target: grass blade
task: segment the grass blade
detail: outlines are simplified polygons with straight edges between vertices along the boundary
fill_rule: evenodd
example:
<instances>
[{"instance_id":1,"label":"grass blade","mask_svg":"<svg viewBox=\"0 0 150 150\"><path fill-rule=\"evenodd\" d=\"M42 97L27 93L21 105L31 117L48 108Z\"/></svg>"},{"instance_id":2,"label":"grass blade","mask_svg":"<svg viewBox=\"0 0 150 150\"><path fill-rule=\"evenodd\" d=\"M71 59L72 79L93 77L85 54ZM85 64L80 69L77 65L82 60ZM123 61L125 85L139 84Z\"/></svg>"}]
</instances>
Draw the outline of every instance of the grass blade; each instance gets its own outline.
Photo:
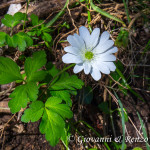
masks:
<instances>
[{"instance_id":1,"label":"grass blade","mask_svg":"<svg viewBox=\"0 0 150 150\"><path fill-rule=\"evenodd\" d=\"M116 71L122 79L122 80L127 88L128 88L129 91L141 100L144 101L145 101L142 97L131 88L127 82L124 76L118 68L116 68Z\"/></svg>"},{"instance_id":2,"label":"grass blade","mask_svg":"<svg viewBox=\"0 0 150 150\"><path fill-rule=\"evenodd\" d=\"M59 18L60 17L65 13L65 8L66 10L68 3L69 5L69 0L67 0L63 8L51 21L46 24L46 27L49 27L53 25Z\"/></svg>"},{"instance_id":3,"label":"grass blade","mask_svg":"<svg viewBox=\"0 0 150 150\"><path fill-rule=\"evenodd\" d=\"M101 9L93 4L93 0L90 0L90 4L93 9L97 12L106 17L121 23L125 28L126 26L126 24L120 19L112 15L111 15L105 11Z\"/></svg>"},{"instance_id":4,"label":"grass blade","mask_svg":"<svg viewBox=\"0 0 150 150\"><path fill-rule=\"evenodd\" d=\"M127 5L125 0L123 0L124 5L127 17L128 21L129 24L131 20L129 14Z\"/></svg>"},{"instance_id":5,"label":"grass blade","mask_svg":"<svg viewBox=\"0 0 150 150\"><path fill-rule=\"evenodd\" d=\"M119 105L121 109L121 113L122 117L121 116L122 121L123 133L123 137L121 150L124 150L126 146L125 145L125 118L124 113L123 106L120 100L115 91L114 92L116 97L118 101Z\"/></svg>"},{"instance_id":6,"label":"grass blade","mask_svg":"<svg viewBox=\"0 0 150 150\"><path fill-rule=\"evenodd\" d=\"M102 137L98 132L94 130L94 128L89 125L89 124L84 121L81 120L77 122L81 123L80 122L84 124L94 132L97 136L101 138ZM105 141L104 144L106 146L107 150L111 150L111 149Z\"/></svg>"},{"instance_id":7,"label":"grass blade","mask_svg":"<svg viewBox=\"0 0 150 150\"><path fill-rule=\"evenodd\" d=\"M144 139L148 139L145 127L143 122L141 118L139 113L137 112L138 117L140 121L140 125L141 124L144 137ZM150 146L146 141L146 146L147 150L150 150Z\"/></svg>"}]
</instances>

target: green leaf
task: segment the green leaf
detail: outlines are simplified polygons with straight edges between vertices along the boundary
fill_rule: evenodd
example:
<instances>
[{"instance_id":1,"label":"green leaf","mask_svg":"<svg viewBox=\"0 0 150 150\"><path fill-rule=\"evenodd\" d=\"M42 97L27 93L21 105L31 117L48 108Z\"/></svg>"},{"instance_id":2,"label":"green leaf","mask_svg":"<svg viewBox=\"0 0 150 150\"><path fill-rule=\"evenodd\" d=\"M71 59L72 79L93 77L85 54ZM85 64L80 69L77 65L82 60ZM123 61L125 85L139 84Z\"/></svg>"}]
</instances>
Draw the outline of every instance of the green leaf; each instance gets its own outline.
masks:
<instances>
[{"instance_id":1,"label":"green leaf","mask_svg":"<svg viewBox=\"0 0 150 150\"><path fill-rule=\"evenodd\" d=\"M13 92L9 97L12 98L9 102L8 105L9 106L12 113L15 113L20 111L22 107L23 108L24 108L26 107L28 102L29 102L26 90L26 85L23 85L16 87L14 91Z\"/></svg>"},{"instance_id":2,"label":"green leaf","mask_svg":"<svg viewBox=\"0 0 150 150\"><path fill-rule=\"evenodd\" d=\"M76 75L70 76L69 75L67 72L62 73L61 75L56 77L56 76L60 71L57 69L56 68L52 63L48 63L46 67L48 71L48 72L52 77L49 79L52 80L52 78L55 78L52 82L49 89L50 90L50 94L53 96L54 96L58 97L62 99L70 106L72 105L71 99L70 98L70 94L76 95L77 93L76 89L81 89L84 83L83 84L82 80L78 79L78 77Z\"/></svg>"},{"instance_id":3,"label":"green leaf","mask_svg":"<svg viewBox=\"0 0 150 150\"><path fill-rule=\"evenodd\" d=\"M48 88L50 89L50 94L53 96L59 97L60 98L66 102L66 104L69 104L67 105L72 106L72 102L70 97L71 97L68 91L62 90L53 90L52 88Z\"/></svg>"},{"instance_id":4,"label":"green leaf","mask_svg":"<svg viewBox=\"0 0 150 150\"><path fill-rule=\"evenodd\" d=\"M26 33L30 36L35 36L36 32L37 31L30 31Z\"/></svg>"},{"instance_id":5,"label":"green leaf","mask_svg":"<svg viewBox=\"0 0 150 150\"><path fill-rule=\"evenodd\" d=\"M47 33L44 32L42 38L45 42L46 41L50 42L52 39L51 35Z\"/></svg>"},{"instance_id":6,"label":"green leaf","mask_svg":"<svg viewBox=\"0 0 150 150\"><path fill-rule=\"evenodd\" d=\"M63 119L56 113L50 110L46 109L44 112L41 123L40 124L40 131L42 134L46 134L45 136L47 140L48 141L49 141L51 146L55 146L58 142L60 138L62 135L63 128L65 127L65 123Z\"/></svg>"},{"instance_id":7,"label":"green leaf","mask_svg":"<svg viewBox=\"0 0 150 150\"><path fill-rule=\"evenodd\" d=\"M23 37L22 37L17 34L13 36L13 39L14 47L17 47L18 45L18 49L21 51L24 51L26 47L26 43Z\"/></svg>"},{"instance_id":8,"label":"green leaf","mask_svg":"<svg viewBox=\"0 0 150 150\"><path fill-rule=\"evenodd\" d=\"M53 96L59 97L60 98L66 102L66 105L67 103L70 107L72 104L72 102L70 97L71 97L69 93L69 91L65 90L56 90L50 87L49 90L50 90L50 94ZM56 69L55 65L53 65L50 61L46 66L46 67L48 71L47 72L53 77L49 77L49 81L48 82L55 76L60 72L58 71L60 70ZM55 81L59 78L57 78L53 81Z\"/></svg>"},{"instance_id":9,"label":"green leaf","mask_svg":"<svg viewBox=\"0 0 150 150\"><path fill-rule=\"evenodd\" d=\"M37 36L39 36L43 33L41 32L43 31L39 30L36 32Z\"/></svg>"},{"instance_id":10,"label":"green leaf","mask_svg":"<svg viewBox=\"0 0 150 150\"><path fill-rule=\"evenodd\" d=\"M27 48L26 47L32 46L33 45L33 41L32 38L29 37L26 33L20 32L18 33L14 35L13 35L12 39L13 37L13 43L14 47L19 47L17 48L21 51L23 51Z\"/></svg>"},{"instance_id":11,"label":"green leaf","mask_svg":"<svg viewBox=\"0 0 150 150\"><path fill-rule=\"evenodd\" d=\"M30 108L26 109L24 112L24 113L21 118L21 121L26 123L30 121L32 122L36 122L37 121L41 118L44 111L44 106L43 102L40 101L37 101L33 102L30 106Z\"/></svg>"},{"instance_id":12,"label":"green leaf","mask_svg":"<svg viewBox=\"0 0 150 150\"><path fill-rule=\"evenodd\" d=\"M25 108L26 107L28 102L30 101L34 101L36 100L38 96L37 97L38 91L38 85L37 87L36 83L33 83L31 82L23 85L21 85L17 87L16 88L13 92L9 97L12 98L9 102L8 104L12 113L15 113L21 110L21 108Z\"/></svg>"},{"instance_id":13,"label":"green leaf","mask_svg":"<svg viewBox=\"0 0 150 150\"><path fill-rule=\"evenodd\" d=\"M129 32L123 28L121 28L120 33L119 33L117 38L115 42L115 45L121 47L122 46L126 48L128 46L129 36Z\"/></svg>"},{"instance_id":14,"label":"green leaf","mask_svg":"<svg viewBox=\"0 0 150 150\"><path fill-rule=\"evenodd\" d=\"M4 32L0 32L0 46L4 46L3 45L5 42L6 41L5 38L7 34Z\"/></svg>"},{"instance_id":15,"label":"green leaf","mask_svg":"<svg viewBox=\"0 0 150 150\"><path fill-rule=\"evenodd\" d=\"M66 124L65 128L63 129L63 133L61 137L61 140L65 146L67 150L69 150L69 146L70 140L68 140L68 136L69 138L71 136L71 132L70 128L71 130L70 124Z\"/></svg>"},{"instance_id":16,"label":"green leaf","mask_svg":"<svg viewBox=\"0 0 150 150\"><path fill-rule=\"evenodd\" d=\"M28 47L33 45L33 41L31 37L30 37L26 34L24 34L24 40L25 40Z\"/></svg>"},{"instance_id":17,"label":"green leaf","mask_svg":"<svg viewBox=\"0 0 150 150\"><path fill-rule=\"evenodd\" d=\"M16 21L20 21L25 19L27 15L24 13L18 12L14 14L14 20Z\"/></svg>"},{"instance_id":18,"label":"green leaf","mask_svg":"<svg viewBox=\"0 0 150 150\"><path fill-rule=\"evenodd\" d=\"M42 81L46 76L47 72L45 71L38 71L34 73L33 73L31 77L30 75L31 78L27 81L29 82L30 81L35 82Z\"/></svg>"},{"instance_id":19,"label":"green leaf","mask_svg":"<svg viewBox=\"0 0 150 150\"><path fill-rule=\"evenodd\" d=\"M132 150L143 150L143 149L139 147L136 147Z\"/></svg>"},{"instance_id":20,"label":"green leaf","mask_svg":"<svg viewBox=\"0 0 150 150\"><path fill-rule=\"evenodd\" d=\"M40 124L40 131L42 134L46 134L46 138L50 143L50 145L55 146L57 144L63 133L63 130L65 126L65 122L64 119L67 118L71 118L72 116L72 112L71 112L69 107L68 106L64 104L59 104L63 101L62 100L56 97L51 97L46 101L45 106L45 110L43 115L42 120Z\"/></svg>"},{"instance_id":21,"label":"green leaf","mask_svg":"<svg viewBox=\"0 0 150 150\"><path fill-rule=\"evenodd\" d=\"M12 15L7 14L3 17L5 18L0 21L6 26L9 27L13 27L13 25L14 19Z\"/></svg>"},{"instance_id":22,"label":"green leaf","mask_svg":"<svg viewBox=\"0 0 150 150\"><path fill-rule=\"evenodd\" d=\"M30 19L31 17L32 25L34 26L38 25L39 19L37 18L39 17L34 14L31 14Z\"/></svg>"},{"instance_id":23,"label":"green leaf","mask_svg":"<svg viewBox=\"0 0 150 150\"><path fill-rule=\"evenodd\" d=\"M38 96L38 91L39 93L37 84L33 82L30 82L26 84L27 88L27 90L28 98L31 100L29 101L33 101L37 100Z\"/></svg>"},{"instance_id":24,"label":"green leaf","mask_svg":"<svg viewBox=\"0 0 150 150\"><path fill-rule=\"evenodd\" d=\"M71 93L75 95L77 94L76 89L81 89L84 84L82 80L78 79L79 78L75 75L69 76L70 75L66 72L64 72L57 81L53 82L52 81L51 88L54 90L67 90Z\"/></svg>"},{"instance_id":25,"label":"green leaf","mask_svg":"<svg viewBox=\"0 0 150 150\"><path fill-rule=\"evenodd\" d=\"M19 68L15 62L9 58L1 57L0 58L0 84L5 84L18 80L22 80L22 76L21 76Z\"/></svg>"},{"instance_id":26,"label":"green leaf","mask_svg":"<svg viewBox=\"0 0 150 150\"><path fill-rule=\"evenodd\" d=\"M12 37L10 37L7 33L6 35L5 39L6 37L6 42L9 47L13 47L13 41Z\"/></svg>"},{"instance_id":27,"label":"green leaf","mask_svg":"<svg viewBox=\"0 0 150 150\"><path fill-rule=\"evenodd\" d=\"M108 103L107 102L103 102L99 104L98 107L100 110L106 114L110 114L111 113L109 109Z\"/></svg>"},{"instance_id":28,"label":"green leaf","mask_svg":"<svg viewBox=\"0 0 150 150\"><path fill-rule=\"evenodd\" d=\"M46 65L46 69L47 69L49 74L53 77L57 75L58 74L60 70L59 70L54 66L56 65L54 65L50 62Z\"/></svg>"},{"instance_id":29,"label":"green leaf","mask_svg":"<svg viewBox=\"0 0 150 150\"><path fill-rule=\"evenodd\" d=\"M44 51L39 51L34 53L32 58L30 57L26 59L25 64L25 70L27 77L27 79L28 83L30 81L38 82L36 81L41 81L45 78L46 74L46 72L44 71L37 71L46 64L46 55Z\"/></svg>"},{"instance_id":30,"label":"green leaf","mask_svg":"<svg viewBox=\"0 0 150 150\"><path fill-rule=\"evenodd\" d=\"M20 21L25 19L25 15L27 14L24 13L18 12L13 15L15 16L9 15L11 14L6 14L4 17L4 19L2 19L2 22L5 26L10 27L12 28L21 23L22 22Z\"/></svg>"},{"instance_id":31,"label":"green leaf","mask_svg":"<svg viewBox=\"0 0 150 150\"><path fill-rule=\"evenodd\" d=\"M43 24L41 25L41 29L43 32L44 33L54 32L53 31L52 29L45 26L45 24ZM40 20L41 22L42 23L43 21L44 20Z\"/></svg>"},{"instance_id":32,"label":"green leaf","mask_svg":"<svg viewBox=\"0 0 150 150\"><path fill-rule=\"evenodd\" d=\"M67 106L69 105L64 104L60 104L62 101L63 100L57 97L50 97L46 102L45 104L46 108L47 108L55 112L64 118L71 118L72 116L72 112L70 111L70 107Z\"/></svg>"}]
</instances>

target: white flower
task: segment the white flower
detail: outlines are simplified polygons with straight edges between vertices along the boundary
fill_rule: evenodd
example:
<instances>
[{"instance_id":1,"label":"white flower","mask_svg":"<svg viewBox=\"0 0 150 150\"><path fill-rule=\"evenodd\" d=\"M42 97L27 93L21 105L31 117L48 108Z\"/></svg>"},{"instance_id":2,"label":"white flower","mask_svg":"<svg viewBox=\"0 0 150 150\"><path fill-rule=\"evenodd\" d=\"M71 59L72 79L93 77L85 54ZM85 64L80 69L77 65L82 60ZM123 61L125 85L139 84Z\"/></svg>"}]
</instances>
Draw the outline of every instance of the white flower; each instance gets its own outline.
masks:
<instances>
[{"instance_id":1,"label":"white flower","mask_svg":"<svg viewBox=\"0 0 150 150\"><path fill-rule=\"evenodd\" d=\"M79 36L78 34L70 35L67 37L67 41L72 45L64 48L64 49L67 54L66 54L62 57L62 61L65 63L74 63L76 64L73 70L75 74L83 70L84 68L84 73L87 74L89 74L89 72L94 79L94 80L98 81L101 77L101 72L105 74L110 74L110 71L115 71L116 67L112 61L116 61L116 57L111 53L116 53L117 51L117 47L113 47L114 43L112 40L109 40L109 33L106 31L102 33L100 37L99 38L100 33L100 29L99 28L95 28L91 34L89 32L87 28L83 26L79 28Z\"/></svg>"},{"instance_id":2,"label":"white flower","mask_svg":"<svg viewBox=\"0 0 150 150\"><path fill-rule=\"evenodd\" d=\"M7 14L13 15L18 12L21 8L21 4L10 4L9 8L7 12Z\"/></svg>"}]
</instances>

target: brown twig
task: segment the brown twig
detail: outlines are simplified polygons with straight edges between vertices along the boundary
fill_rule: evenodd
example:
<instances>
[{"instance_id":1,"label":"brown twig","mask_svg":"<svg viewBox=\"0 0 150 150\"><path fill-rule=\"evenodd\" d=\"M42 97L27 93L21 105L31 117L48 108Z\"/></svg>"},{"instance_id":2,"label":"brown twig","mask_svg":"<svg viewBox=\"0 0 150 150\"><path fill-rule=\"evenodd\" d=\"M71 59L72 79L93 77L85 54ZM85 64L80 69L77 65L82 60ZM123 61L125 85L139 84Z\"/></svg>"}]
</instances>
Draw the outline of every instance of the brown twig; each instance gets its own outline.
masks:
<instances>
[{"instance_id":1,"label":"brown twig","mask_svg":"<svg viewBox=\"0 0 150 150\"><path fill-rule=\"evenodd\" d=\"M76 27L74 19L72 17L71 12L69 8L69 4L68 2L67 9L69 13L69 15L71 19L72 23L75 28L76 31L78 31L78 28Z\"/></svg>"},{"instance_id":2,"label":"brown twig","mask_svg":"<svg viewBox=\"0 0 150 150\"><path fill-rule=\"evenodd\" d=\"M5 95L11 91L12 91L13 85L13 83L11 83L9 89L8 89L5 91L0 92L0 97L4 95Z\"/></svg>"},{"instance_id":3,"label":"brown twig","mask_svg":"<svg viewBox=\"0 0 150 150\"><path fill-rule=\"evenodd\" d=\"M125 89L129 89L125 87L117 81L113 79L110 75L108 75L115 83L119 85Z\"/></svg>"},{"instance_id":4,"label":"brown twig","mask_svg":"<svg viewBox=\"0 0 150 150\"><path fill-rule=\"evenodd\" d=\"M1 139L5 128L8 124L15 116L17 114L14 114L7 122L7 124L6 122L1 130L3 130L0 132L2 132L0 137Z\"/></svg>"}]
</instances>

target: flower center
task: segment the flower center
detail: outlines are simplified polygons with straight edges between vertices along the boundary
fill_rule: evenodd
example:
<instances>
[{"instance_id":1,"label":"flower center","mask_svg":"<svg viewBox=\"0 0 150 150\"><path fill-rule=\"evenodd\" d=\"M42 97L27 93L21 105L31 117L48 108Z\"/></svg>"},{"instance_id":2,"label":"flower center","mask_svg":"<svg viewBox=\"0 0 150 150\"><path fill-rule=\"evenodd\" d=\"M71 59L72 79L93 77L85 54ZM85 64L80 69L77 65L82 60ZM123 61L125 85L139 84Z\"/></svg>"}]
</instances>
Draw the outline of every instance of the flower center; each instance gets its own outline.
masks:
<instances>
[{"instance_id":1,"label":"flower center","mask_svg":"<svg viewBox=\"0 0 150 150\"><path fill-rule=\"evenodd\" d=\"M87 51L85 54L85 58L89 60L91 60L93 57L93 53L91 51Z\"/></svg>"}]
</instances>

